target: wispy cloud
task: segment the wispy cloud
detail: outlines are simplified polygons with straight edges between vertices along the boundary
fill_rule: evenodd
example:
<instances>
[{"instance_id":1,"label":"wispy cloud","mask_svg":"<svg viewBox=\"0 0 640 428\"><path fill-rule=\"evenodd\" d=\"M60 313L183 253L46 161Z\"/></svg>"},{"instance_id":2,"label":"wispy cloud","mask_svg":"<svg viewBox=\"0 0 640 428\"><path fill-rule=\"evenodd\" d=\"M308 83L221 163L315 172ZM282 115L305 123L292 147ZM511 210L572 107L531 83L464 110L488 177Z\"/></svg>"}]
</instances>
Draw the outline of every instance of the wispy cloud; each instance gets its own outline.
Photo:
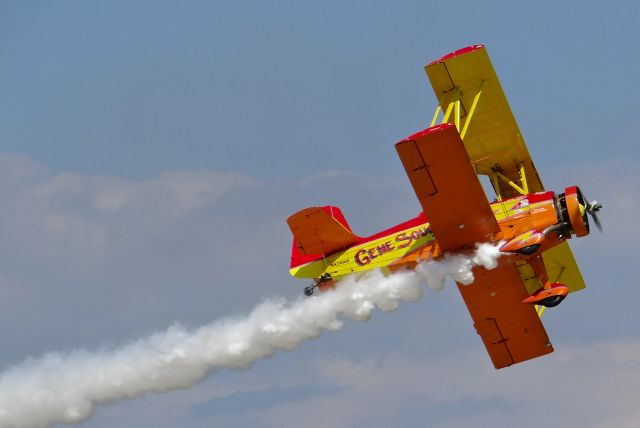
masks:
<instances>
[{"instance_id":1,"label":"wispy cloud","mask_svg":"<svg viewBox=\"0 0 640 428\"><path fill-rule=\"evenodd\" d=\"M554 426L591 426L595 427L634 426L640 416L636 400L640 392L640 361L638 354L640 342L636 337L585 344L567 345L548 357L498 371L494 370L480 347L439 357L409 354L393 350L385 356L374 356L363 359L336 358L319 360L318 367L330 382L343 388L320 397L303 400L294 406L274 406L266 415L273 426L300 418L307 418L311 427L327 426L346 427L356 424L378 427L389 425L447 427L488 426L507 427L516 425L526 427L538 427L540 414Z\"/></svg>"}]
</instances>

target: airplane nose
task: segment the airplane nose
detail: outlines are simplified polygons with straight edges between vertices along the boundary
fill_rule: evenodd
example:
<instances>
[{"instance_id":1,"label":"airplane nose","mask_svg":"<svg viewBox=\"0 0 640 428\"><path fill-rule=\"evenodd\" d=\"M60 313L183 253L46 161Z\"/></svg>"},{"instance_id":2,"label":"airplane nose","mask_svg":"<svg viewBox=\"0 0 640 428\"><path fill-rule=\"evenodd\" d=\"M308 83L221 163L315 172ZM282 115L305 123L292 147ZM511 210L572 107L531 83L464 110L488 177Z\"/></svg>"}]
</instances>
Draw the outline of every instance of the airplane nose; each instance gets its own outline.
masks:
<instances>
[{"instance_id":1,"label":"airplane nose","mask_svg":"<svg viewBox=\"0 0 640 428\"><path fill-rule=\"evenodd\" d=\"M575 186L565 188L565 193L560 195L562 208L562 215L563 221L567 222L570 226L572 233L579 237L588 235L590 230L589 216L600 232L602 232L602 226L597 214L603 205L595 199L591 202L585 197L580 188Z\"/></svg>"}]
</instances>

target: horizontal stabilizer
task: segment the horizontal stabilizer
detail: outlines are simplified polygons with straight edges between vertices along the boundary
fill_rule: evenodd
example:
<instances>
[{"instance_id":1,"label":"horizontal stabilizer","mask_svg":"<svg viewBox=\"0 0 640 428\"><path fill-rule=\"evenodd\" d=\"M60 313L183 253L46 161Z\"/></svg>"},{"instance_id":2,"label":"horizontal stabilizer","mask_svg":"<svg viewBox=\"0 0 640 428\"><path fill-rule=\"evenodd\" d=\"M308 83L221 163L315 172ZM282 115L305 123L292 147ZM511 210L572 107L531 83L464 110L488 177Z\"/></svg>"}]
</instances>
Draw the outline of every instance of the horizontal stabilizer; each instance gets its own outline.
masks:
<instances>
[{"instance_id":1,"label":"horizontal stabilizer","mask_svg":"<svg viewBox=\"0 0 640 428\"><path fill-rule=\"evenodd\" d=\"M294 236L294 248L302 255L307 256L316 255L324 257L336 251L346 249L355 243L359 242L359 238L352 233L344 217L341 212L337 207L329 206L323 207L310 207L302 210L294 214L286 220Z\"/></svg>"}]
</instances>

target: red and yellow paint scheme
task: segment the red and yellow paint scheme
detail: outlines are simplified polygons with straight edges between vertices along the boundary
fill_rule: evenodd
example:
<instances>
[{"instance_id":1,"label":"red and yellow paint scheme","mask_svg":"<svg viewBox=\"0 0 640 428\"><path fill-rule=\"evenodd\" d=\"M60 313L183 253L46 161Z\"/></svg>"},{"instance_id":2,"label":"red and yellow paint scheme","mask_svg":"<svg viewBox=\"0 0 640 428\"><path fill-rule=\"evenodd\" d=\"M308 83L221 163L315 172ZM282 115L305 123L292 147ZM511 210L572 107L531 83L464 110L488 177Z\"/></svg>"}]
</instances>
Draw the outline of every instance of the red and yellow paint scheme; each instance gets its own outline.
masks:
<instances>
[{"instance_id":1,"label":"red and yellow paint scheme","mask_svg":"<svg viewBox=\"0 0 640 428\"><path fill-rule=\"evenodd\" d=\"M395 147L423 210L417 217L366 238L355 235L340 210L332 206L310 207L293 214L287 221L294 237L290 271L294 277L314 279L314 284L304 290L310 295L317 286L321 289L334 286L336 280L344 276L377 268L390 271L415 267L420 261L439 258L448 253L474 251L476 242L502 243L500 248L506 255L500 258L497 269L489 270L480 267L474 268L475 282L468 286L457 284L462 296L495 367L500 368L550 353L553 349L540 319L544 308L558 305L569 293L583 289L585 284L567 241L574 236L580 237L589 234L588 213L599 226L596 213L602 205L585 200L578 186L567 187L562 194L545 190L509 106L484 46L473 45L451 53L427 65L425 69L439 103L430 127L398 142ZM495 193L495 201L489 203L477 175L487 175Z\"/></svg>"}]
</instances>

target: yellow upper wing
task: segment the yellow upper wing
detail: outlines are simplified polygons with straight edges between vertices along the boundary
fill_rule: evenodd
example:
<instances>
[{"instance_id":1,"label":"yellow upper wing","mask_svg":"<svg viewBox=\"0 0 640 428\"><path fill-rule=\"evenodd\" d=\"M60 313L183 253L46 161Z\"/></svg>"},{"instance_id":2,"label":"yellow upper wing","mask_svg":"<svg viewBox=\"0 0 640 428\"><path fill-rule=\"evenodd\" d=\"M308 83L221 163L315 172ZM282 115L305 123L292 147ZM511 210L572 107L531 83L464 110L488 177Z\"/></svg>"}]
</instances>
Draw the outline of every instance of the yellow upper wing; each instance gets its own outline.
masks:
<instances>
[{"instance_id":1,"label":"yellow upper wing","mask_svg":"<svg viewBox=\"0 0 640 428\"><path fill-rule=\"evenodd\" d=\"M468 128L463 140L470 158L479 174L490 175L493 168L516 183L520 182L520 165L524 166L528 191L533 192L543 191L543 185L540 179L485 48L481 45L474 45L451 53L427 65L425 69L441 108L446 111L452 101L460 100L460 120L464 123L469 121ZM499 193L506 198L518 195L518 192L504 181L498 181ZM471 118L470 113L476 97L477 105ZM448 121L453 123L456 115L452 114Z\"/></svg>"}]
</instances>

